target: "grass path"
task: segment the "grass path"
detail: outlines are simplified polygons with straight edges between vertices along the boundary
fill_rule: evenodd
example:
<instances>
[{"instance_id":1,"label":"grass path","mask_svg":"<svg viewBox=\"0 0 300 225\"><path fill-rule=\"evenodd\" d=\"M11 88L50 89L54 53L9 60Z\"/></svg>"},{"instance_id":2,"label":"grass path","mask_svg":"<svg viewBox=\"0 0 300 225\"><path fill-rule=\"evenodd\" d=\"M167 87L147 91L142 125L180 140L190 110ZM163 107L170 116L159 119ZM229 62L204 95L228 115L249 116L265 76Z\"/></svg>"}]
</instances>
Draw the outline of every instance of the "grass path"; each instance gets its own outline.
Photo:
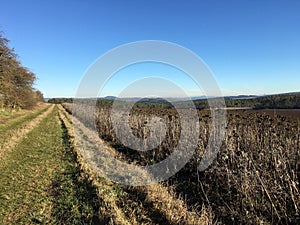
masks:
<instances>
[{"instance_id":1,"label":"grass path","mask_svg":"<svg viewBox=\"0 0 300 225\"><path fill-rule=\"evenodd\" d=\"M0 127L10 122L11 121L19 119L22 117L25 117L31 114L35 114L38 111L43 109L48 105L49 107L49 104L45 103L38 103L38 104L34 109L30 110L23 110L15 112L5 111L0 111Z\"/></svg>"},{"instance_id":2,"label":"grass path","mask_svg":"<svg viewBox=\"0 0 300 225\"><path fill-rule=\"evenodd\" d=\"M4 154L5 155L9 149L13 148L14 145L19 141L31 130L52 110L53 106L44 105L44 106L37 110L30 112L26 113L26 114L9 120L5 123L0 125L0 157L3 161Z\"/></svg>"},{"instance_id":3,"label":"grass path","mask_svg":"<svg viewBox=\"0 0 300 225\"><path fill-rule=\"evenodd\" d=\"M95 190L87 179L81 176L80 170L76 163L76 157L70 147L69 141L66 130L59 119L57 108L51 108L48 114L39 121L34 127L7 155L4 160L0 160L0 224L89 224L98 222L96 214L98 206Z\"/></svg>"}]
</instances>

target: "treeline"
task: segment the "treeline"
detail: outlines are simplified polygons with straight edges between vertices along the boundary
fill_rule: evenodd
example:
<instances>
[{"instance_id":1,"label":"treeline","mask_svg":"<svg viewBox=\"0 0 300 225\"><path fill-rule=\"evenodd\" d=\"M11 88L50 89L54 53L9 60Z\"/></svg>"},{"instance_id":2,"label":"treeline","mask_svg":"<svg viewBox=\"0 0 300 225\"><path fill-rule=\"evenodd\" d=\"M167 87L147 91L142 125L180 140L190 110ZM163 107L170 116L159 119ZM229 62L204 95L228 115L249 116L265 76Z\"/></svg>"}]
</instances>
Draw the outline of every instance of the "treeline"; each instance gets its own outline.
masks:
<instances>
[{"instance_id":1,"label":"treeline","mask_svg":"<svg viewBox=\"0 0 300 225\"><path fill-rule=\"evenodd\" d=\"M300 92L298 93L292 93L264 96L247 98L243 98L225 97L225 103L227 107L247 107L255 109L300 109ZM157 98L159 99L151 99L140 101L135 104L135 108L160 108L169 109L174 107L170 102ZM195 107L198 109L208 109L209 107L208 101L205 99L198 100L194 100ZM64 103L65 102L70 103L74 102L72 98L53 98L47 102L58 104ZM97 99L97 105L101 107L110 106L113 104L114 100L106 99ZM182 103L182 109L186 104L182 101L177 102L177 105L179 105ZM95 99L90 99L91 101L95 101ZM87 101L87 99L86 99L82 101ZM126 102L124 100L124 105Z\"/></svg>"},{"instance_id":2,"label":"treeline","mask_svg":"<svg viewBox=\"0 0 300 225\"><path fill-rule=\"evenodd\" d=\"M248 98L232 98L234 97L226 98L225 96L225 103L227 107L247 107L255 109L300 109L300 91L299 93L295 93L279 94L273 95L263 96ZM209 108L209 106L207 100L203 99L199 100L195 100L194 103L197 109L205 109Z\"/></svg>"},{"instance_id":3,"label":"treeline","mask_svg":"<svg viewBox=\"0 0 300 225\"><path fill-rule=\"evenodd\" d=\"M255 105L255 108L260 109L269 108L271 109L275 108L282 109L300 109L300 93L291 93L289 94L284 94L267 96L261 97L256 100L258 100Z\"/></svg>"},{"instance_id":4,"label":"treeline","mask_svg":"<svg viewBox=\"0 0 300 225\"><path fill-rule=\"evenodd\" d=\"M48 100L48 103L57 104L68 103L72 103L73 101L73 99L71 98L52 98Z\"/></svg>"},{"instance_id":5,"label":"treeline","mask_svg":"<svg viewBox=\"0 0 300 225\"><path fill-rule=\"evenodd\" d=\"M300 93L288 93L284 94L280 94L264 96L248 99L225 99L225 100L227 107L251 107L255 109L299 109L300 107Z\"/></svg>"},{"instance_id":6,"label":"treeline","mask_svg":"<svg viewBox=\"0 0 300 225\"><path fill-rule=\"evenodd\" d=\"M6 109L10 110L23 109L29 109L35 106L37 102L44 101L43 94L39 91L34 89L33 86L36 79L36 75L30 71L26 67L22 66L20 61L18 60L18 56L13 49L8 46L9 40L2 36L3 32L0 31L0 110Z\"/></svg>"}]
</instances>

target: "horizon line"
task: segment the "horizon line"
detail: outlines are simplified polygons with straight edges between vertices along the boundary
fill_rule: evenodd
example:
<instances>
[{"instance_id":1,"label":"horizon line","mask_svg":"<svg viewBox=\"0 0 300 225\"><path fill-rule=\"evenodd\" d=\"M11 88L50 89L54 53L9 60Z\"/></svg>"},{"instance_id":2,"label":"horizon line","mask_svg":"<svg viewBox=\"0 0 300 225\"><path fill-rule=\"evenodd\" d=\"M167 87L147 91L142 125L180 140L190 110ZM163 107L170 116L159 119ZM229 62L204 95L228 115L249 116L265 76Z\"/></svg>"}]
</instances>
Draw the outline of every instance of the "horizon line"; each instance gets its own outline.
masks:
<instances>
[{"instance_id":1,"label":"horizon line","mask_svg":"<svg viewBox=\"0 0 300 225\"><path fill-rule=\"evenodd\" d=\"M249 96L257 96L257 97L273 95L290 94L296 94L300 93L300 91L294 91L290 92L282 92L272 93L266 94L268 93L260 94L241 94L233 95L235 94L229 95L213 96L199 95L183 97L177 96L171 96L165 97L167 96L161 97L149 97L145 96L141 97L137 96L127 97L122 97L119 99L130 98L163 98L161 99L165 98L169 99L180 98L182 99L187 98L195 98L202 97L200 98L207 97L205 98L223 97L230 97ZM82 98L105 98L110 97L119 98L118 96L112 95L107 95L105 96L93 96L79 97ZM58 97L44 97L44 99L59 98L76 98L76 96L67 96L69 97L64 96L60 96Z\"/></svg>"}]
</instances>

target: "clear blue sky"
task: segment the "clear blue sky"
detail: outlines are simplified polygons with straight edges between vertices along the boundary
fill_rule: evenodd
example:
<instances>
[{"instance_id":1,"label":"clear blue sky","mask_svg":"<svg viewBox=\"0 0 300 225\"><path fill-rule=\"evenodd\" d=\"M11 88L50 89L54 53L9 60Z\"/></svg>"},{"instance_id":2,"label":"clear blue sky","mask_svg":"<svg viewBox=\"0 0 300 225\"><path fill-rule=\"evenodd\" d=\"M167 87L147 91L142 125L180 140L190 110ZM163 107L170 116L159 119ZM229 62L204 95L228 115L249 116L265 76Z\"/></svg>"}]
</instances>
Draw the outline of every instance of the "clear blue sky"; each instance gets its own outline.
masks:
<instances>
[{"instance_id":1,"label":"clear blue sky","mask_svg":"<svg viewBox=\"0 0 300 225\"><path fill-rule=\"evenodd\" d=\"M0 28L11 41L10 46L15 48L23 65L31 69L38 77L36 88L41 90L46 97L69 96L74 96L81 77L92 62L107 51L119 45L134 41L149 39L171 41L188 48L200 56L212 70L224 95L249 94L263 94L300 91L300 1L254 0L219 1L159 0L144 1L114 0L109 1L73 0L60 1L56 0L18 0L1 1ZM114 94L116 90L108 91L107 94ZM199 94L191 90L190 95ZM116 88L119 81L115 80Z\"/></svg>"}]
</instances>

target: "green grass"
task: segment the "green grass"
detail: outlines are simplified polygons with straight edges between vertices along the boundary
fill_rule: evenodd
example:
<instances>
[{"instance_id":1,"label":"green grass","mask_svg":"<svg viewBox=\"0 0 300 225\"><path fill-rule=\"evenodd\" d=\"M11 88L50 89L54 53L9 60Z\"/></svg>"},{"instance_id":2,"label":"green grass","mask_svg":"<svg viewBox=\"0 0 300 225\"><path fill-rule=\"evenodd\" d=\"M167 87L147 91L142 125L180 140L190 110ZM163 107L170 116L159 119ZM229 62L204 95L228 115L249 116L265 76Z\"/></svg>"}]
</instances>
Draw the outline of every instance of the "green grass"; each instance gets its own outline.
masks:
<instances>
[{"instance_id":1,"label":"green grass","mask_svg":"<svg viewBox=\"0 0 300 225\"><path fill-rule=\"evenodd\" d=\"M29 111L27 110L19 110L15 111L2 109L0 107L0 122L2 118L3 119L12 119L22 115L26 113L27 112Z\"/></svg>"},{"instance_id":2,"label":"green grass","mask_svg":"<svg viewBox=\"0 0 300 225\"><path fill-rule=\"evenodd\" d=\"M24 124L29 121L33 119L44 112L50 107L48 106L46 107L41 109L25 115L23 117L23 115L16 118L10 120L5 123L0 125L0 152L1 150L1 146L14 135L16 130L21 128L24 127Z\"/></svg>"},{"instance_id":3,"label":"green grass","mask_svg":"<svg viewBox=\"0 0 300 225\"><path fill-rule=\"evenodd\" d=\"M5 116L12 116L13 112L9 111L1 111L0 113L1 117L2 115Z\"/></svg>"},{"instance_id":4,"label":"green grass","mask_svg":"<svg viewBox=\"0 0 300 225\"><path fill-rule=\"evenodd\" d=\"M23 114L21 114L15 117L17 118L10 118L6 123L2 124L0 124L0 132L5 132L10 129L14 128L23 123L34 118L40 114L46 111L50 106L46 106L48 107L45 107L32 113L26 114L24 117Z\"/></svg>"},{"instance_id":5,"label":"green grass","mask_svg":"<svg viewBox=\"0 0 300 225\"><path fill-rule=\"evenodd\" d=\"M66 129L59 120L57 107L52 112L20 142L0 164L1 175L0 178L0 224L93 224L97 223L97 216L98 204L96 196L96 192L87 179L81 176L80 171L76 162L76 158L70 146Z\"/></svg>"},{"instance_id":6,"label":"green grass","mask_svg":"<svg viewBox=\"0 0 300 225\"><path fill-rule=\"evenodd\" d=\"M4 110L0 108L0 126L6 123L8 122L6 121L9 121L20 118L20 117L25 116L37 110L28 110L12 111Z\"/></svg>"}]
</instances>

